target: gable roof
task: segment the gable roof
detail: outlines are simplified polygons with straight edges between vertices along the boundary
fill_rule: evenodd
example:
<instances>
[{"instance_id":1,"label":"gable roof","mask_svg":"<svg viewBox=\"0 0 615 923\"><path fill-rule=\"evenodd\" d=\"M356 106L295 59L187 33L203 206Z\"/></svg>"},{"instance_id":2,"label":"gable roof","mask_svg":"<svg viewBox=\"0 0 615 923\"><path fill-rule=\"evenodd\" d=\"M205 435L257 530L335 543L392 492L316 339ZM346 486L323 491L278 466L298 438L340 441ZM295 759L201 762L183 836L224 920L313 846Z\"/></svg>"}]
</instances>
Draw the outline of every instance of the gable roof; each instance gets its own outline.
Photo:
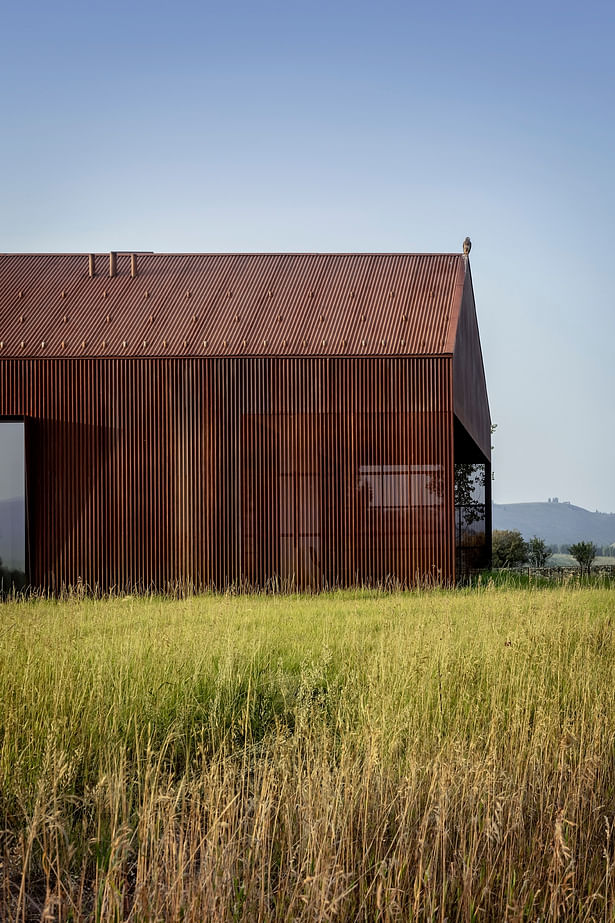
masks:
<instances>
[{"instance_id":1,"label":"gable roof","mask_svg":"<svg viewBox=\"0 0 615 923\"><path fill-rule=\"evenodd\" d=\"M137 254L137 277L131 277L131 255L117 254L117 275L109 276L109 254L95 255L96 275L89 277L88 254L0 254L0 357L292 356L431 355L452 354L467 263L461 254Z\"/></svg>"}]
</instances>

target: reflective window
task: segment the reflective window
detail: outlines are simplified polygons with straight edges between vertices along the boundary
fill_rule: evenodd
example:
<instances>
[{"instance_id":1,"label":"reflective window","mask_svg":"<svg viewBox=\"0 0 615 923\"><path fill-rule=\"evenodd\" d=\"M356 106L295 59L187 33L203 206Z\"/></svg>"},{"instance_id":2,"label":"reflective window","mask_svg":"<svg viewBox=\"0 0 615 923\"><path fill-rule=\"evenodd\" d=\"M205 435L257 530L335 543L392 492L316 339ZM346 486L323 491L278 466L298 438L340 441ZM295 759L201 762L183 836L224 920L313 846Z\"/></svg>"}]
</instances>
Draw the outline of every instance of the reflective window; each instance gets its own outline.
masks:
<instances>
[{"instance_id":1,"label":"reflective window","mask_svg":"<svg viewBox=\"0 0 615 923\"><path fill-rule=\"evenodd\" d=\"M369 509L402 510L411 507L424 507L440 505L443 501L444 486L440 466L424 465L373 465L359 467L358 490L367 494Z\"/></svg>"},{"instance_id":2,"label":"reflective window","mask_svg":"<svg viewBox=\"0 0 615 923\"><path fill-rule=\"evenodd\" d=\"M24 439L24 422L0 421L0 586L23 585L25 581L25 481Z\"/></svg>"},{"instance_id":3,"label":"reflective window","mask_svg":"<svg viewBox=\"0 0 615 923\"><path fill-rule=\"evenodd\" d=\"M470 464L458 462L455 466L455 508L457 575L462 578L473 572L486 566L487 562L485 491L486 467L483 463Z\"/></svg>"}]
</instances>

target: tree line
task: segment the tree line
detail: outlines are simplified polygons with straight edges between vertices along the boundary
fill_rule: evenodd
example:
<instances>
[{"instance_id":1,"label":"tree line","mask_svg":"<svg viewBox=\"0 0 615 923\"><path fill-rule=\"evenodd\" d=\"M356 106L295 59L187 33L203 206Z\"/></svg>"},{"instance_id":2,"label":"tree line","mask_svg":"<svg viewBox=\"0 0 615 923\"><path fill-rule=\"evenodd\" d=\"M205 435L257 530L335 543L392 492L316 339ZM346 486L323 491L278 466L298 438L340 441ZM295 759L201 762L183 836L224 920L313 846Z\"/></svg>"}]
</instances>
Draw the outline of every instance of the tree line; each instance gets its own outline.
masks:
<instances>
[{"instance_id":1,"label":"tree line","mask_svg":"<svg viewBox=\"0 0 615 923\"><path fill-rule=\"evenodd\" d=\"M536 536L526 542L518 530L493 530L492 564L496 568L509 568L521 566L527 564L537 568L548 566L549 557L554 553L544 540ZM577 561L582 573L590 573L592 565L598 553L598 547L593 542L581 541L565 547L565 553L569 554Z\"/></svg>"},{"instance_id":2,"label":"tree line","mask_svg":"<svg viewBox=\"0 0 615 923\"><path fill-rule=\"evenodd\" d=\"M596 546L596 556L615 557L615 543ZM552 554L568 554L570 545L566 543L563 544L551 543L547 546Z\"/></svg>"}]
</instances>

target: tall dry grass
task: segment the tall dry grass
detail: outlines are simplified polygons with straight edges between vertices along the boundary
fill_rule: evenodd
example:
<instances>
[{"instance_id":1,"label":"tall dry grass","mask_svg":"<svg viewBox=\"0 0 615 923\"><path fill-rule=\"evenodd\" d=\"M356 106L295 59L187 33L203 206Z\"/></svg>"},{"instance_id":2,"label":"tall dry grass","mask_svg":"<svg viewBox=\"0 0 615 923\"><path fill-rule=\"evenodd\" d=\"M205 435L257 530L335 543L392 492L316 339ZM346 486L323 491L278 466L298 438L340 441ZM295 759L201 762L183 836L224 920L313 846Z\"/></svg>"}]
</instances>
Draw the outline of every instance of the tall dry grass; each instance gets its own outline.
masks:
<instances>
[{"instance_id":1,"label":"tall dry grass","mask_svg":"<svg viewBox=\"0 0 615 923\"><path fill-rule=\"evenodd\" d=\"M312 597L205 597L174 601L153 599L13 601L0 606L0 918L4 920L194 921L285 920L614 920L615 714L615 595L612 590L574 586L547 590L493 588L392 595L349 593Z\"/></svg>"}]
</instances>

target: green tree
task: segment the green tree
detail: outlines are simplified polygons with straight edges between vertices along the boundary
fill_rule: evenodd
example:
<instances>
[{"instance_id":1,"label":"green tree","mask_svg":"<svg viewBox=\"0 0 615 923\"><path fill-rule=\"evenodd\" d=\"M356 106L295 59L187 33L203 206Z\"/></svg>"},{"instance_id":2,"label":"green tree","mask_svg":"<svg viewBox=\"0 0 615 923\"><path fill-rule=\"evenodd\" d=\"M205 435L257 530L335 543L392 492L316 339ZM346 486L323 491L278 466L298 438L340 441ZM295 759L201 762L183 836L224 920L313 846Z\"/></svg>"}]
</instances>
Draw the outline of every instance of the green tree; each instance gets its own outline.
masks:
<instances>
[{"instance_id":1,"label":"green tree","mask_svg":"<svg viewBox=\"0 0 615 923\"><path fill-rule=\"evenodd\" d=\"M527 544L527 553L530 564L535 567L540 568L545 566L548 559L551 555L551 550L543 539L533 536Z\"/></svg>"},{"instance_id":2,"label":"green tree","mask_svg":"<svg viewBox=\"0 0 615 923\"><path fill-rule=\"evenodd\" d=\"M570 555L574 556L580 567L582 575L585 571L589 577L592 564L596 556L597 548L593 542L583 541L571 545L568 550Z\"/></svg>"},{"instance_id":3,"label":"green tree","mask_svg":"<svg viewBox=\"0 0 615 923\"><path fill-rule=\"evenodd\" d=\"M521 534L518 530L494 530L492 538L493 546L493 556L492 558L494 567L517 567L528 561L528 548Z\"/></svg>"},{"instance_id":4,"label":"green tree","mask_svg":"<svg viewBox=\"0 0 615 923\"><path fill-rule=\"evenodd\" d=\"M474 523L483 519L485 515L484 498L484 493L486 474L486 466L482 464L455 463L455 506L460 512L464 527L469 527Z\"/></svg>"}]
</instances>

